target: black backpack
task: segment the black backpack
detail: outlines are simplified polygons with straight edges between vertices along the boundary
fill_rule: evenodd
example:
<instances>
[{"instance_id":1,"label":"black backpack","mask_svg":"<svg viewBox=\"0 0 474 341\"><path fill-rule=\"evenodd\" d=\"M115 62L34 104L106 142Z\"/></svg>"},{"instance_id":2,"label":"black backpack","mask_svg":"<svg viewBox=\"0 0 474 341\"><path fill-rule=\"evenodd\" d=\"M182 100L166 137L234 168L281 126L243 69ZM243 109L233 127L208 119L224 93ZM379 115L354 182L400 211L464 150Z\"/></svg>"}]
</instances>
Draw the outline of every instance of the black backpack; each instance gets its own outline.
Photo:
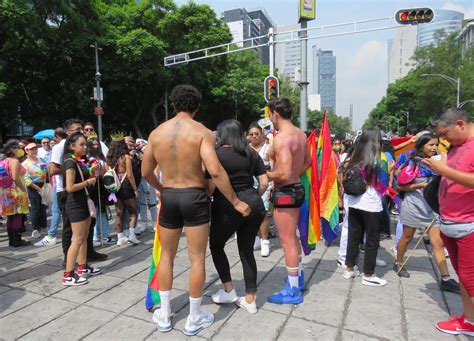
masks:
<instances>
[{"instance_id":1,"label":"black backpack","mask_svg":"<svg viewBox=\"0 0 474 341\"><path fill-rule=\"evenodd\" d=\"M355 196L359 196L365 193L367 189L367 185L360 172L358 166L355 166L345 170L344 174L343 183L344 192L349 195Z\"/></svg>"}]
</instances>

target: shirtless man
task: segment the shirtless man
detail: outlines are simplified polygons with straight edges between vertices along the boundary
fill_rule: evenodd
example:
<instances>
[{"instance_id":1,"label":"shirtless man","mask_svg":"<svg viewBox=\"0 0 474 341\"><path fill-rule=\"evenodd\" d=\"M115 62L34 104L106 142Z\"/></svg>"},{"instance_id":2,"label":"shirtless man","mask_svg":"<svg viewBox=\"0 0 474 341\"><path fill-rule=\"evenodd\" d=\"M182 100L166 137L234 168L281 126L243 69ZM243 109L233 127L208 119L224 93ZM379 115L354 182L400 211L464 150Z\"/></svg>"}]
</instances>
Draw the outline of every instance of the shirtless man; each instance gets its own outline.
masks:
<instances>
[{"instance_id":1,"label":"shirtless man","mask_svg":"<svg viewBox=\"0 0 474 341\"><path fill-rule=\"evenodd\" d=\"M274 170L267 173L269 180L274 181L273 204L274 208L273 217L284 252L288 276L286 285L283 290L268 297L269 302L277 304L298 304L304 301L301 292L304 286L304 275L302 270L301 255L302 248L296 234L296 230L299 217L299 208L304 201L305 191L300 181L300 177L310 165L310 156L306 141L306 135L291 123L292 105L288 99L283 98L270 102L271 120L279 132L274 139L273 150L270 156L274 161Z\"/></svg>"},{"instance_id":2,"label":"shirtless man","mask_svg":"<svg viewBox=\"0 0 474 341\"><path fill-rule=\"evenodd\" d=\"M161 192L161 207L159 221L160 226L161 254L158 272L160 287L161 308L155 311L154 320L159 331L166 332L172 329L170 318L170 294L173 276L173 263L177 250L182 228L185 228L189 258L191 265L189 284L190 298L190 312L183 332L190 336L211 325L214 319L213 315L200 309L205 278L205 254L209 235L210 201L205 190L206 184L204 166L223 195L233 204L234 208L245 216L249 215L250 209L248 205L238 199L230 184L227 174L219 162L215 149L215 138L212 132L192 119L200 107L201 95L197 89L189 85L178 85L173 90L170 96L173 107L177 113L175 117L157 127L149 136L149 143L143 157L142 174L149 184ZM158 164L162 172L162 185L158 180L154 172Z\"/></svg>"}]
</instances>

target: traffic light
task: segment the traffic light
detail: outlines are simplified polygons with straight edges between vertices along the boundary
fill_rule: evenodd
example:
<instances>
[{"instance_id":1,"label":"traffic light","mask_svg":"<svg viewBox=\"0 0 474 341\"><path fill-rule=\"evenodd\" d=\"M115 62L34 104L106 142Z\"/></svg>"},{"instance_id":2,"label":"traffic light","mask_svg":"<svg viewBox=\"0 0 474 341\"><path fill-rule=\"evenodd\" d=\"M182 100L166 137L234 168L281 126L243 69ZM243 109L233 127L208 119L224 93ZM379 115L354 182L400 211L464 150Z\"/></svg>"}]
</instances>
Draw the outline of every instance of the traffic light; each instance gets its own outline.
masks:
<instances>
[{"instance_id":1,"label":"traffic light","mask_svg":"<svg viewBox=\"0 0 474 341\"><path fill-rule=\"evenodd\" d=\"M428 8L413 8L409 9L402 9L396 12L395 18L398 23L402 25L406 25L410 24L415 25L421 23L426 23L431 22L434 18L434 13L432 9Z\"/></svg>"},{"instance_id":2,"label":"traffic light","mask_svg":"<svg viewBox=\"0 0 474 341\"><path fill-rule=\"evenodd\" d=\"M264 81L264 97L266 102L268 102L279 97L279 83L277 78L273 76L267 76Z\"/></svg>"}]
</instances>

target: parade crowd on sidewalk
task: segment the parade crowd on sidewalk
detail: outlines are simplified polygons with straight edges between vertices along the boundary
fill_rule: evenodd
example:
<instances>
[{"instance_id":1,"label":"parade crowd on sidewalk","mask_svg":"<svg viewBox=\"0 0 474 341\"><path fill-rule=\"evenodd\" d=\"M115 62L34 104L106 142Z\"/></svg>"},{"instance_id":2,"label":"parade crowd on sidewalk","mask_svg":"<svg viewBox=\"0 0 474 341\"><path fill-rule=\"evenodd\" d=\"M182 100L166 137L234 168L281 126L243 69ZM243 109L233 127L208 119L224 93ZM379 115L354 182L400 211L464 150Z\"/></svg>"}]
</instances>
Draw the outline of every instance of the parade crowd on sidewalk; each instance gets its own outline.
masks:
<instances>
[{"instance_id":1,"label":"parade crowd on sidewalk","mask_svg":"<svg viewBox=\"0 0 474 341\"><path fill-rule=\"evenodd\" d=\"M9 246L13 248L49 247L61 241L64 258L62 283L67 286L85 285L102 271L94 263L106 260L107 254L96 251L106 245L139 244L142 232L159 229L161 250L157 273L159 285L160 306L154 310L153 319L159 331L167 332L173 329L171 304L174 261L183 232L186 239L190 266L189 291L190 312L183 332L190 337L213 324L214 315L201 309L206 272L205 259L208 242L214 265L223 287L211 296L215 304L235 304L252 315L257 313L257 257L268 257L272 251L271 239L277 235L283 247L287 276L281 280L282 290L266 298L273 304L304 304L305 283L300 225L300 208L309 196L299 177L313 164L308 139L312 132L303 132L292 124L292 103L283 97L269 102L270 116L244 127L235 119L225 120L212 132L193 118L201 104L201 93L191 85L179 85L171 91L170 100L177 115L155 128L147 138L135 138L119 131L112 133L105 143L99 140L94 125L72 118L54 130L54 135L37 140L7 140L0 149L0 204L2 221L7 227ZM465 313L435 324L438 330L451 334L474 335L474 123L466 112L457 108L449 108L433 114L431 126L395 144L377 129L365 129L349 140L332 139L331 157L335 163L340 214L338 266L344 269L342 280L358 280L371 291L387 285L387 281L377 274L377 268L390 266L403 281L410 281L409 243L419 238L430 245L440 276L439 289L461 295ZM224 247L232 238L236 239L244 280L244 288L234 287L229 260ZM390 264L377 257L380 240L393 240L394 263ZM455 273L449 273L447 261L452 263ZM396 222L396 231L391 230L391 221ZM115 222L115 234L110 223Z\"/></svg>"}]
</instances>

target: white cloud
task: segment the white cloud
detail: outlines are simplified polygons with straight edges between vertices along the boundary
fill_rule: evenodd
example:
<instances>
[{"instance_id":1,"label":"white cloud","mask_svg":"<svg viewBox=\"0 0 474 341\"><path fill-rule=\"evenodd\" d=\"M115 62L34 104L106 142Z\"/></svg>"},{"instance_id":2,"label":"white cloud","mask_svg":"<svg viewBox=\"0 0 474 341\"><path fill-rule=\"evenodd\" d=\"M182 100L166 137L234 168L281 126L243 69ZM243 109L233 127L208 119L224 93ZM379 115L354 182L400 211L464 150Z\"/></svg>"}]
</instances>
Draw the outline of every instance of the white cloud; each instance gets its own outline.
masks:
<instances>
[{"instance_id":1,"label":"white cloud","mask_svg":"<svg viewBox=\"0 0 474 341\"><path fill-rule=\"evenodd\" d=\"M474 5L472 5L472 2L470 7L467 7L462 4L457 3L452 1L447 1L449 2L444 3L441 9L446 10L452 10L460 12L465 14L465 19L470 19L474 18Z\"/></svg>"}]
</instances>

